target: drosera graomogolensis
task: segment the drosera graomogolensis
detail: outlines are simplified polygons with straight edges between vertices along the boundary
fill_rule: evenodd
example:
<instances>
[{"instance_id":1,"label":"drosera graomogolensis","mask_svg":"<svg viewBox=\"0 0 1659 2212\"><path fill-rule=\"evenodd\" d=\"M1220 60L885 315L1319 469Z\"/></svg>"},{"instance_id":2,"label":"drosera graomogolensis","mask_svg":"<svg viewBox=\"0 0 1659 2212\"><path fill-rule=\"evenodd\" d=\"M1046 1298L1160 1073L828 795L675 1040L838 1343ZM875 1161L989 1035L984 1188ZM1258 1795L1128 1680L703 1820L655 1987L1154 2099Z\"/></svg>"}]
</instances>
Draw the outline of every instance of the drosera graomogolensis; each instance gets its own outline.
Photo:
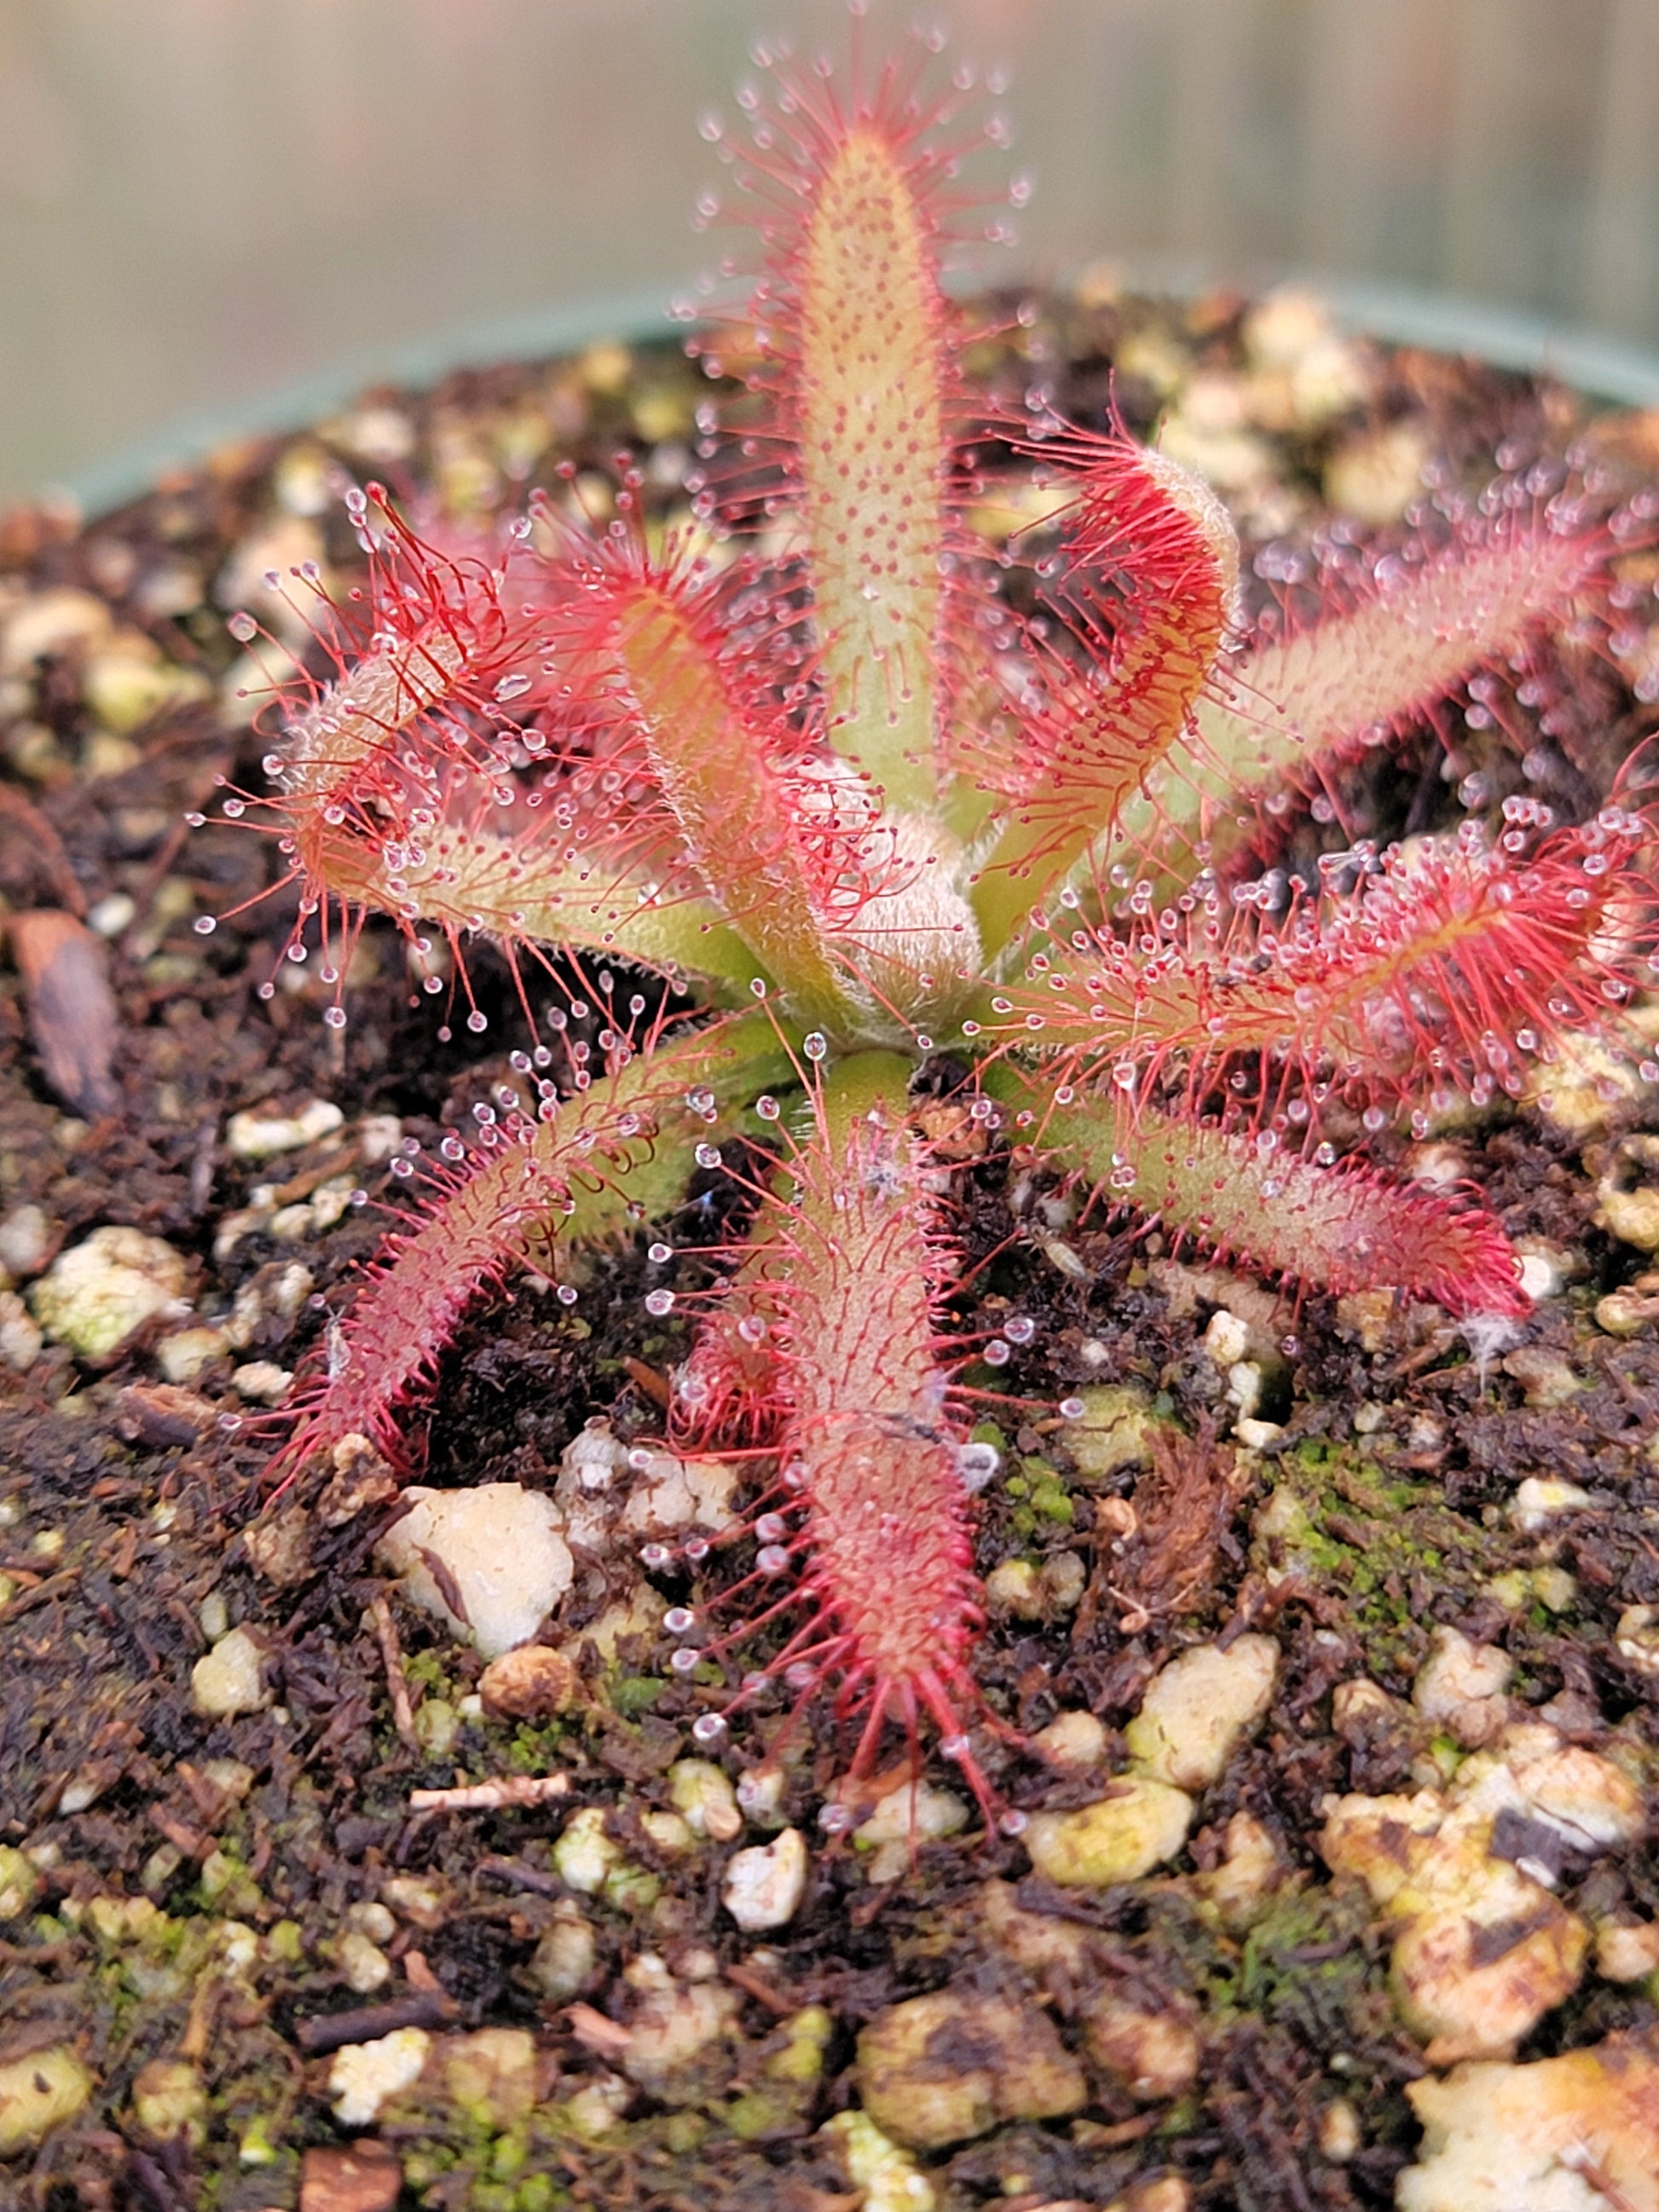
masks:
<instances>
[{"instance_id":1,"label":"drosera graomogolensis","mask_svg":"<svg viewBox=\"0 0 1659 2212\"><path fill-rule=\"evenodd\" d=\"M1566 477L1502 482L1478 502L1448 496L1311 619L1245 627L1234 528L1214 491L1118 425L977 413L962 362L977 325L940 281L971 111L906 63L851 82L781 65L770 98L747 97L749 140L720 137L735 210L751 216L761 264L743 311L693 343L749 365L732 491L700 490L696 532L665 541L644 523L637 458L623 458L612 517L543 499L497 544L419 526L376 487L350 495L366 568L359 598L316 605L321 674L289 684L272 715L265 797L337 975L364 916L503 948L517 975L550 963L602 1018L596 1045L539 1044L414 1203L304 1378L276 1466L288 1479L351 1434L410 1465L421 1401L464 1310L526 1260L555 1280L575 1246L658 1231L699 1173L735 1176L743 1199L669 1416L678 1439L742 1446L755 1470L757 1567L734 1606L752 1629L795 1608L768 1665L859 1719L855 1773L876 1765L885 1726L934 1733L997 1813L969 1736L988 1716L975 1686L974 1493L989 1472L963 1370L1007 1347L951 1334L953 1167L921 1133L910 1090L918 1071L949 1054L964 1121L1185 1242L1311 1287L1413 1291L1464 1315L1523 1316L1517 1256L1476 1194L1406 1183L1365 1158L1365 1135L1509 1092L1589 1022L1619 1044L1622 1003L1651 974L1650 820L1634 789L1569 823L1532 799L1391 848L1344 842L1329 805L1325 852L1302 874L1271 865L1278 816L1490 665L1512 665L1596 600L1615 550L1644 526ZM965 516L988 480L1048 486L1058 525L1026 614ZM741 1666L742 1620L721 1621L716 1651Z\"/></svg>"}]
</instances>

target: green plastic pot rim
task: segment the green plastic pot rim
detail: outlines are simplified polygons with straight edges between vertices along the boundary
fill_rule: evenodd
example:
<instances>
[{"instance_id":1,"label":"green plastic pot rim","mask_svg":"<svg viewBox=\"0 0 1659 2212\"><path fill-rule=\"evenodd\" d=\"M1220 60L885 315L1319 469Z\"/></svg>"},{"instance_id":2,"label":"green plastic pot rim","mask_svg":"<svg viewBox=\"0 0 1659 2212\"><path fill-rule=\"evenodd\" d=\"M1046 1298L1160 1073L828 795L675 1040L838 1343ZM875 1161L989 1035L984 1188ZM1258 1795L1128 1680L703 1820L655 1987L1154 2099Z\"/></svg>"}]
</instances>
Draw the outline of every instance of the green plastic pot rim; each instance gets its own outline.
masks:
<instances>
[{"instance_id":1,"label":"green plastic pot rim","mask_svg":"<svg viewBox=\"0 0 1659 2212\"><path fill-rule=\"evenodd\" d=\"M292 432L341 410L372 385L427 387L456 369L576 350L605 338L629 342L672 336L676 329L658 292L635 290L493 319L409 343L346 356L329 369L233 405L186 418L66 477L58 488L91 517L142 496L165 471L198 461L216 447L237 438ZM1328 281L1316 273L1279 280L1305 287L1328 302L1342 327L1390 342L1482 358L1502 368L1548 374L1600 401L1632 408L1659 405L1659 356L1620 340L1494 305L1403 289ZM1128 289L1176 295L1196 291L1211 276L1194 263L1127 264L1124 280Z\"/></svg>"},{"instance_id":2,"label":"green plastic pot rim","mask_svg":"<svg viewBox=\"0 0 1659 2212\"><path fill-rule=\"evenodd\" d=\"M1380 283L1357 283L1316 270L1281 274L1268 283L1244 286L1250 292L1304 289L1326 302L1344 330L1455 356L1474 356L1502 369L1548 376L1607 404L1634 408L1659 406L1659 355L1634 343L1499 303ZM1190 296L1224 279L1222 272L1197 260L1162 258L1127 263L1124 279L1130 289Z\"/></svg>"},{"instance_id":3,"label":"green plastic pot rim","mask_svg":"<svg viewBox=\"0 0 1659 2212\"><path fill-rule=\"evenodd\" d=\"M647 336L669 337L676 331L660 292L640 289L489 319L408 343L347 355L325 370L216 410L193 414L63 478L53 486L90 517L143 496L165 471L198 462L215 447L238 438L290 434L351 405L365 390L380 384L423 389L458 369L580 350L602 340L635 341Z\"/></svg>"}]
</instances>

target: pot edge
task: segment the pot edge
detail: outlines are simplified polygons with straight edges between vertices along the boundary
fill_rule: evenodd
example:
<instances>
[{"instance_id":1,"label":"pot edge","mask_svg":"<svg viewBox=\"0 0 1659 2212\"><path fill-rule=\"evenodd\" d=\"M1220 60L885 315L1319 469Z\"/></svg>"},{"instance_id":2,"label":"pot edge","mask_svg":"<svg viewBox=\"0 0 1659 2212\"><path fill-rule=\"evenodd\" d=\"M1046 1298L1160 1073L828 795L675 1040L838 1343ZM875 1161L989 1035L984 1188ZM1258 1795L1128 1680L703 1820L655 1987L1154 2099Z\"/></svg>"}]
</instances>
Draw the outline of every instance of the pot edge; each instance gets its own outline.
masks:
<instances>
[{"instance_id":1,"label":"pot edge","mask_svg":"<svg viewBox=\"0 0 1659 2212\"><path fill-rule=\"evenodd\" d=\"M637 289L488 319L410 343L348 356L332 368L223 408L185 417L52 486L90 518L140 496L169 468L192 464L216 446L237 437L279 434L338 410L374 383L428 386L458 368L575 349L602 339L664 335L672 330L659 293ZM1446 353L1476 355L1504 369L1545 373L1616 406L1659 406L1659 355L1615 337L1491 302L1379 284L1340 282L1313 270L1288 272L1271 289L1302 285L1324 297L1345 329ZM1127 260L1121 265L1127 288L1151 292L1189 293L1214 280L1214 272L1187 261Z\"/></svg>"}]
</instances>

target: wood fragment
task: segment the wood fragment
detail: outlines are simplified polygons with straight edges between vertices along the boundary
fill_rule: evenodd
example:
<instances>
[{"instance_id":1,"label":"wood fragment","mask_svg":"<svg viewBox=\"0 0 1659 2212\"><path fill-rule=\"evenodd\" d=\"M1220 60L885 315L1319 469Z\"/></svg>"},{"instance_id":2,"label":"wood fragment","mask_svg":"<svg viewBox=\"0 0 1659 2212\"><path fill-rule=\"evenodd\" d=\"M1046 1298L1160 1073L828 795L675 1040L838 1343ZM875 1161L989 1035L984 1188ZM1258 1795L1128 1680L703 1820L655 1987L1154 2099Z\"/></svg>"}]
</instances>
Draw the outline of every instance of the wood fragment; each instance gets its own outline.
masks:
<instances>
[{"instance_id":1,"label":"wood fragment","mask_svg":"<svg viewBox=\"0 0 1659 2212\"><path fill-rule=\"evenodd\" d=\"M81 1579L82 1569L77 1566L62 1571L41 1582L33 1589L20 1592L8 1601L4 1608L5 1616L9 1622L46 1602L64 1594Z\"/></svg>"},{"instance_id":2,"label":"wood fragment","mask_svg":"<svg viewBox=\"0 0 1659 2212\"><path fill-rule=\"evenodd\" d=\"M609 2061L618 2061L626 2055L634 2039L631 2030L604 2015L587 2004L578 2002L568 2007L565 2015L573 2037L585 2050Z\"/></svg>"},{"instance_id":3,"label":"wood fragment","mask_svg":"<svg viewBox=\"0 0 1659 2212\"><path fill-rule=\"evenodd\" d=\"M752 1998L776 2018L787 2018L800 2008L800 1998L785 1994L769 1983L758 1972L741 1962L726 1965L722 1970L725 1979Z\"/></svg>"},{"instance_id":4,"label":"wood fragment","mask_svg":"<svg viewBox=\"0 0 1659 2212\"><path fill-rule=\"evenodd\" d=\"M117 1401L114 1419L116 1432L125 1439L160 1447L189 1445L215 1425L216 1408L195 1392L167 1382L143 1382L126 1386Z\"/></svg>"},{"instance_id":5,"label":"wood fragment","mask_svg":"<svg viewBox=\"0 0 1659 2212\"><path fill-rule=\"evenodd\" d=\"M456 1811L525 1808L540 1805L566 1795L569 1788L569 1778L562 1773L543 1777L509 1776L494 1778L481 1784L444 1790L419 1790L411 1791L409 1802L412 1811Z\"/></svg>"},{"instance_id":6,"label":"wood fragment","mask_svg":"<svg viewBox=\"0 0 1659 2212\"><path fill-rule=\"evenodd\" d=\"M60 836L52 824L27 795L12 784L0 782L0 813L14 822L29 842L35 871L48 882L58 903L77 920L85 917L86 899ZM9 886L14 897L18 896L15 886Z\"/></svg>"},{"instance_id":7,"label":"wood fragment","mask_svg":"<svg viewBox=\"0 0 1659 2212\"><path fill-rule=\"evenodd\" d=\"M301 2050L309 2056L325 2055L349 2045L375 2040L404 2027L438 2027L446 2025L454 2014L455 2002L441 1990L410 1990L407 1994L383 2003L315 2016L297 2024L295 2033Z\"/></svg>"},{"instance_id":8,"label":"wood fragment","mask_svg":"<svg viewBox=\"0 0 1659 2212\"><path fill-rule=\"evenodd\" d=\"M345 2147L313 2147L304 2152L300 2179L300 2212L392 2212L403 2187L403 2166L391 2145L367 2139Z\"/></svg>"},{"instance_id":9,"label":"wood fragment","mask_svg":"<svg viewBox=\"0 0 1659 2212\"><path fill-rule=\"evenodd\" d=\"M465 1626L471 1626L465 1596L453 1573L446 1559L428 1547L417 1545L414 1548L429 1574L441 1598L454 1620Z\"/></svg>"},{"instance_id":10,"label":"wood fragment","mask_svg":"<svg viewBox=\"0 0 1659 2212\"><path fill-rule=\"evenodd\" d=\"M14 958L24 986L32 1037L50 1088L76 1113L94 1119L114 1112L121 1098L112 1072L118 1024L118 1009L106 977L106 951L100 939L72 915L60 908L41 908L11 915L7 924Z\"/></svg>"},{"instance_id":11,"label":"wood fragment","mask_svg":"<svg viewBox=\"0 0 1659 2212\"><path fill-rule=\"evenodd\" d=\"M665 1413L670 1409L672 1397L672 1387L667 1377L657 1369L633 1356L625 1356L622 1362L623 1369L638 1387Z\"/></svg>"},{"instance_id":12,"label":"wood fragment","mask_svg":"<svg viewBox=\"0 0 1659 2212\"><path fill-rule=\"evenodd\" d=\"M566 1887L556 1875L520 1860L492 1855L479 1861L477 1870L481 1876L488 1875L537 1894L556 1898L566 1895Z\"/></svg>"},{"instance_id":13,"label":"wood fragment","mask_svg":"<svg viewBox=\"0 0 1659 2212\"><path fill-rule=\"evenodd\" d=\"M216 2012L222 1999L229 1994L230 1984L223 1974L210 1971L198 1979L191 1997L186 2024L178 2044L179 2057L193 2064L200 2063L211 2045Z\"/></svg>"},{"instance_id":14,"label":"wood fragment","mask_svg":"<svg viewBox=\"0 0 1659 2212\"><path fill-rule=\"evenodd\" d=\"M419 1748L419 1740L415 1723L412 1703L404 1672L401 1644L389 1601L382 1592L372 1600L369 1612L383 1660L391 1698L394 1726L400 1741L411 1748Z\"/></svg>"},{"instance_id":15,"label":"wood fragment","mask_svg":"<svg viewBox=\"0 0 1659 2212\"><path fill-rule=\"evenodd\" d=\"M152 1805L149 1811L150 1824L188 1860L198 1863L206 1858L215 1848L215 1838L203 1830L186 1822L162 1807Z\"/></svg>"},{"instance_id":16,"label":"wood fragment","mask_svg":"<svg viewBox=\"0 0 1659 2212\"><path fill-rule=\"evenodd\" d=\"M402 1963L405 1977L411 1989L421 1991L442 1994L441 1986L422 1951L412 1947L403 1954Z\"/></svg>"}]
</instances>

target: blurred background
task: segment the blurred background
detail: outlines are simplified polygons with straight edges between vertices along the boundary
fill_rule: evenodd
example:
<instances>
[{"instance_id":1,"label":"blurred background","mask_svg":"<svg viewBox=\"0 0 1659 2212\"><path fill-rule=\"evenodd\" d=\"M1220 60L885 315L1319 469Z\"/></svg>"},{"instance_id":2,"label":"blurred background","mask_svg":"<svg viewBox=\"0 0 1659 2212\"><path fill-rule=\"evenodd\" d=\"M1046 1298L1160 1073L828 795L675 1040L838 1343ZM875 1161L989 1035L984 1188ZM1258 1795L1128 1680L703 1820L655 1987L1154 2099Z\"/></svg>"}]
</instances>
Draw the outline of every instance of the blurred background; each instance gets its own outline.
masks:
<instances>
[{"instance_id":1,"label":"blurred background","mask_svg":"<svg viewBox=\"0 0 1659 2212\"><path fill-rule=\"evenodd\" d=\"M375 375L409 377L656 318L719 249L690 231L694 196L719 175L696 118L731 102L757 38L781 33L801 52L846 51L844 0L0 0L0 500L62 483L96 505L228 429L297 420ZM1109 258L1156 279L1323 277L1347 307L1399 336L1476 341L1502 357L1537 357L1620 397L1659 398L1659 0L931 0L954 56L1006 68L1017 165L1035 180L1017 252L988 266L1036 274ZM879 52L912 20L902 0L872 0L866 40Z\"/></svg>"}]
</instances>

